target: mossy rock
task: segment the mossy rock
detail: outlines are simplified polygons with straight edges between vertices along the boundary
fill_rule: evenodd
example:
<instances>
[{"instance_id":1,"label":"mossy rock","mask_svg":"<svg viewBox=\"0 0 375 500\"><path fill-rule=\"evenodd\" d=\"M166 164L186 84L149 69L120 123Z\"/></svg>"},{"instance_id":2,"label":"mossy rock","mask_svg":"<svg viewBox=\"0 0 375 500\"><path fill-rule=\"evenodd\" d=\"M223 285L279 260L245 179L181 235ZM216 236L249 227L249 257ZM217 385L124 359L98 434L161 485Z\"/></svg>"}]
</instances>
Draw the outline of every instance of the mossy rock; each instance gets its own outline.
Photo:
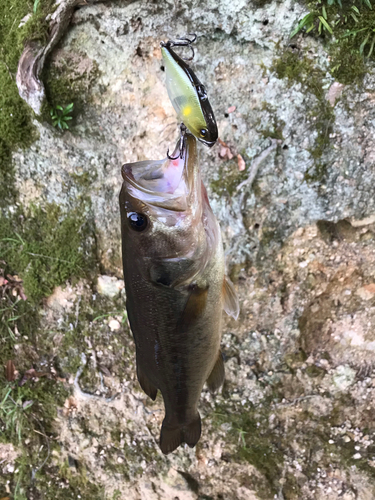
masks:
<instances>
[{"instance_id":1,"label":"mossy rock","mask_svg":"<svg viewBox=\"0 0 375 500\"><path fill-rule=\"evenodd\" d=\"M84 206L77 208L66 214L55 204L50 204L43 207L32 206L24 212L21 208L12 216L7 216L0 217L0 253L7 263L9 272L17 273L23 280L25 293L32 301L36 302L51 294L55 286L63 284L72 277L76 279L87 275L95 271L95 233L89 210Z\"/></svg>"},{"instance_id":2,"label":"mossy rock","mask_svg":"<svg viewBox=\"0 0 375 500\"><path fill-rule=\"evenodd\" d=\"M335 115L334 110L326 98L326 91L324 87L325 72L315 64L315 62L306 55L302 55L287 47L281 52L279 57L275 58L270 69L275 72L278 78L287 80L288 88L299 83L302 87L304 92L308 92L313 97L306 108L305 114L316 133L313 146L309 148L309 152L314 162L313 167L308 170L305 174L305 181L321 181L325 178L327 171L327 165L323 158L325 153L331 147L330 135L333 130L333 124L335 120Z\"/></svg>"},{"instance_id":3,"label":"mossy rock","mask_svg":"<svg viewBox=\"0 0 375 500\"><path fill-rule=\"evenodd\" d=\"M21 0L3 0L1 4L0 35L0 86L1 90L0 97L0 209L4 209L16 200L16 192L14 188L13 168L11 161L11 152L18 147L28 147L37 137L36 130L32 123L33 113L19 95L15 79L18 62L26 42L32 40L46 41L48 30L48 24L45 20L48 13L52 12L55 7L53 0L42 0L36 2ZM23 19L24 25L20 24Z\"/></svg>"}]
</instances>

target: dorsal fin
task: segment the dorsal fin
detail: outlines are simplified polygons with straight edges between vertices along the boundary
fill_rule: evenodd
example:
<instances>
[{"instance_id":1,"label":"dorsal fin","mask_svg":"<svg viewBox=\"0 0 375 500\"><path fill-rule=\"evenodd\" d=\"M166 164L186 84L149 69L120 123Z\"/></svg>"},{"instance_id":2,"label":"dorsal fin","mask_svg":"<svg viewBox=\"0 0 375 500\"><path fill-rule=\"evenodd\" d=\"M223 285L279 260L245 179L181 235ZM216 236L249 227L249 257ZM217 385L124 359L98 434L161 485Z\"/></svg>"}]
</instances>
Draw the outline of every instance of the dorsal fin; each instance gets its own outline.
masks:
<instances>
[{"instance_id":1,"label":"dorsal fin","mask_svg":"<svg viewBox=\"0 0 375 500\"><path fill-rule=\"evenodd\" d=\"M240 312L239 301L237 294L232 283L229 278L225 275L223 283L223 307L226 313L231 316L237 321Z\"/></svg>"}]
</instances>

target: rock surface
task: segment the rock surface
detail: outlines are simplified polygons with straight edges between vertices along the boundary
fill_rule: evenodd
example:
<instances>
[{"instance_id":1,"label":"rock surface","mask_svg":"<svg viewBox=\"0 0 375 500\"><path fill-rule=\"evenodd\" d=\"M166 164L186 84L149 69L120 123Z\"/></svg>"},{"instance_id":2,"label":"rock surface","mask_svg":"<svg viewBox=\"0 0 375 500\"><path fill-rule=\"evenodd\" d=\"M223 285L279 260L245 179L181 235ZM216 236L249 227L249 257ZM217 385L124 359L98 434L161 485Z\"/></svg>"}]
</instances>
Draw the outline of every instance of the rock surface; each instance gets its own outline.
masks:
<instances>
[{"instance_id":1,"label":"rock surface","mask_svg":"<svg viewBox=\"0 0 375 500\"><path fill-rule=\"evenodd\" d=\"M60 447L50 457L55 466L68 459L73 476L84 467L89 481L103 489L103 499L340 500L371 500L375 495L374 403L375 399L375 153L375 72L368 72L362 85L339 85L328 72L329 58L322 41L300 36L293 47L288 49L289 34L306 10L293 0L264 2L230 1L148 2L144 0L90 5L77 9L65 37L53 54L48 71L58 71L60 79L81 79L84 102L71 130L62 134L46 123L37 122L40 138L27 150L14 153L17 183L23 205L57 203L68 211L84 198L95 221L102 273L98 280L98 295L85 281L56 291L44 307L42 332L51 342L64 372L70 374L71 395L59 410L56 430ZM200 409L203 419L203 436L196 449L182 448L165 458L156 446L164 407L160 398L153 404L141 391L135 378L134 347L123 310L118 198L122 163L152 158L162 158L177 138L177 120L166 93L159 42L190 31L198 34L194 68L207 87L224 146L200 147L201 167L211 203L223 231L228 270L240 295L241 311L239 322L226 318L223 330L223 350L226 360L226 381L221 394L215 397L204 391ZM302 83L278 77L274 63L287 51L296 52L320 68L323 105ZM245 183L254 161L276 138L278 143L261 163L252 186ZM18 451L0 446L0 467L7 478ZM325 131L316 128L318 106L329 110ZM326 142L319 158L312 153L321 137ZM97 302L107 300L105 312L95 310ZM73 335L73 344L63 352L67 335ZM238 154L245 160L246 170L239 170Z\"/></svg>"}]
</instances>

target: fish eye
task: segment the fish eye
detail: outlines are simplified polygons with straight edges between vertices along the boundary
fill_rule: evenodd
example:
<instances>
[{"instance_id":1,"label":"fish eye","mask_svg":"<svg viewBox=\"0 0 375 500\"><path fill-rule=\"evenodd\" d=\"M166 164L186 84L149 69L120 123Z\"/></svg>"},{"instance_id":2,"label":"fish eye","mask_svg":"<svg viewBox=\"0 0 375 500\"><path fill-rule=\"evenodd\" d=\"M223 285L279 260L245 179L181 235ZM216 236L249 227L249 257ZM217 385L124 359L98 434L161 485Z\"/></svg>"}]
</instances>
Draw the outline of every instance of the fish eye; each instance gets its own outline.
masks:
<instances>
[{"instance_id":1,"label":"fish eye","mask_svg":"<svg viewBox=\"0 0 375 500\"><path fill-rule=\"evenodd\" d=\"M201 129L200 131L200 135L201 137L205 137L206 136L208 131L206 130L208 129Z\"/></svg>"},{"instance_id":2,"label":"fish eye","mask_svg":"<svg viewBox=\"0 0 375 500\"><path fill-rule=\"evenodd\" d=\"M132 212L128 214L128 220L131 228L136 231L139 232L145 230L148 225L148 221L146 216L143 214L135 212Z\"/></svg>"}]
</instances>

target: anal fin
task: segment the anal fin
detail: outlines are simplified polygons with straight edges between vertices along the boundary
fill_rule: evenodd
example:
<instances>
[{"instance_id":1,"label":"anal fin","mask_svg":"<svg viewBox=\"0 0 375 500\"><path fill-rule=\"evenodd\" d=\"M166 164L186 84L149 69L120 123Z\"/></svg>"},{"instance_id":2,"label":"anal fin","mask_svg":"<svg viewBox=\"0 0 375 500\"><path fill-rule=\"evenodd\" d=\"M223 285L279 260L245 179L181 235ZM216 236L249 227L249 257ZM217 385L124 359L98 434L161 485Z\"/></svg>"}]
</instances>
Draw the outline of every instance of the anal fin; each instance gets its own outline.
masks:
<instances>
[{"instance_id":1,"label":"anal fin","mask_svg":"<svg viewBox=\"0 0 375 500\"><path fill-rule=\"evenodd\" d=\"M219 351L218 357L216 362L207 380L207 385L211 393L216 392L222 385L224 381L225 376L225 372L224 363L221 351Z\"/></svg>"},{"instance_id":2,"label":"anal fin","mask_svg":"<svg viewBox=\"0 0 375 500\"><path fill-rule=\"evenodd\" d=\"M157 387L152 383L144 372L141 368L139 361L137 359L137 377L140 385L143 391L153 400L155 400L157 395Z\"/></svg>"},{"instance_id":3,"label":"anal fin","mask_svg":"<svg viewBox=\"0 0 375 500\"><path fill-rule=\"evenodd\" d=\"M169 426L165 418L163 422L160 437L160 449L164 454L168 454L172 452L182 444L185 443L192 448L196 445L200 438L201 434L201 419L198 411L196 416L192 422L187 425L175 426Z\"/></svg>"}]
</instances>

